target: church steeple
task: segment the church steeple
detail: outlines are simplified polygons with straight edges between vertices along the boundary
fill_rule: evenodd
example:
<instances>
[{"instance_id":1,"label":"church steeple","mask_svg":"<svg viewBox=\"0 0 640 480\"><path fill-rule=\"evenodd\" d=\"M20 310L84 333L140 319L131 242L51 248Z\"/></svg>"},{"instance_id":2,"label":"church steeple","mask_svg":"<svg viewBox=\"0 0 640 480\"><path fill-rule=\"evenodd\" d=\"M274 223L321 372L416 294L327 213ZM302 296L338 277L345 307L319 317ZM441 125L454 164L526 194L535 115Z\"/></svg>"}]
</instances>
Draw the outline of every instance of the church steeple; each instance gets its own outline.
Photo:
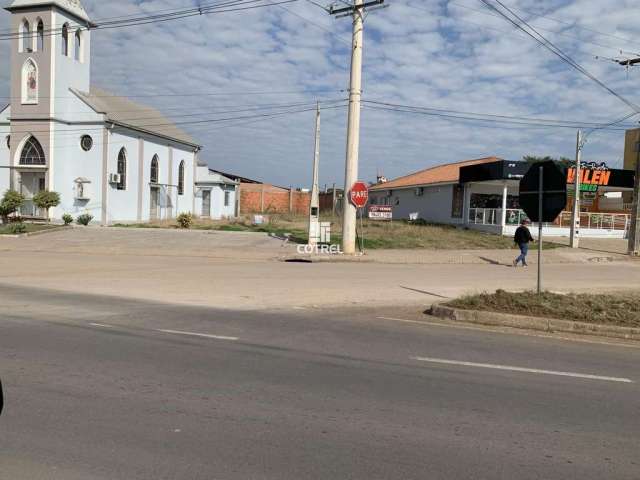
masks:
<instances>
[{"instance_id":1,"label":"church steeple","mask_svg":"<svg viewBox=\"0 0 640 480\"><path fill-rule=\"evenodd\" d=\"M12 43L11 68L12 114L28 117L59 117L69 110L68 105L71 88L86 92L90 91L90 37L92 24L80 0L15 0L5 9L12 13L12 30L20 33Z\"/></svg>"}]
</instances>

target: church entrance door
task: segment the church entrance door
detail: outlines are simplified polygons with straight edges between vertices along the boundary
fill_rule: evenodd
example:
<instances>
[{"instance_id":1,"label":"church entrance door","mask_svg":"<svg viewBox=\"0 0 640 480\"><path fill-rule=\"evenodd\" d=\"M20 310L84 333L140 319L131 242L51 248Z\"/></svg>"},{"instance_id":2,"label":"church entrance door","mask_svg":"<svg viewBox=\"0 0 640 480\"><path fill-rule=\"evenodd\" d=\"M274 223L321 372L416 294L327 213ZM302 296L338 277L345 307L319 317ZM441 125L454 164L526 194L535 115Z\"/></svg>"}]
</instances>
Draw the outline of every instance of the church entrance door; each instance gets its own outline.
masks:
<instances>
[{"instance_id":1,"label":"church entrance door","mask_svg":"<svg viewBox=\"0 0 640 480\"><path fill-rule=\"evenodd\" d=\"M25 201L23 205L20 209L20 215L24 217L44 217L44 213L42 210L35 206L32 199L37 193L45 189L45 172L20 172L20 192L25 196Z\"/></svg>"}]
</instances>

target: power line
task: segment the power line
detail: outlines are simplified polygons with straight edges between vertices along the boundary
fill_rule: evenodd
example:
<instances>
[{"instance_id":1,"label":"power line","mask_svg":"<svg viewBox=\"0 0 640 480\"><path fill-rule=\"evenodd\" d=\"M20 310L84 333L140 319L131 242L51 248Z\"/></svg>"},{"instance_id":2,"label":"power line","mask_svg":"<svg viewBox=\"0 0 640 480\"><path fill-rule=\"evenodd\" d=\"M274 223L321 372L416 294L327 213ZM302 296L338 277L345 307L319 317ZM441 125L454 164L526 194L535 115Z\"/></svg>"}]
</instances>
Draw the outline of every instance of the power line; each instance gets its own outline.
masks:
<instances>
[{"instance_id":1,"label":"power line","mask_svg":"<svg viewBox=\"0 0 640 480\"><path fill-rule=\"evenodd\" d=\"M533 15L537 17L546 19L558 23L563 24L572 28L579 29L595 33L599 35L608 37L623 41L631 45L636 43L636 40L634 40L602 31L576 24L575 22L571 22L551 17L545 14L541 14L538 12L533 12L533 11L520 8L511 7L512 9L521 11Z\"/></svg>"},{"instance_id":2,"label":"power line","mask_svg":"<svg viewBox=\"0 0 640 480\"><path fill-rule=\"evenodd\" d=\"M286 7L279 5L279 9L280 8L295 16L312 25L328 33L333 36L338 40L348 45L351 45L351 41L342 37L330 29L303 16L293 11Z\"/></svg>"},{"instance_id":3,"label":"power line","mask_svg":"<svg viewBox=\"0 0 640 480\"><path fill-rule=\"evenodd\" d=\"M304 102L300 102L298 103L277 103L255 104L227 104L216 106L200 112L195 112L193 106L182 106L178 107L162 108L162 110L157 110L159 113L173 111L182 111L186 110L191 111L193 115L211 113L223 113L223 111L217 111L222 108L245 108L249 109L253 108L257 109L283 107L305 103ZM140 108L134 109L110 109L109 112L125 113L132 112L140 112ZM86 114L86 109L73 111L65 110L65 114ZM20 119L20 114L11 115L11 118ZM315 104L316 100L308 100L307 104ZM32 118L32 114L21 114L28 118ZM325 100L321 100L321 102L334 100L332 99L327 99ZM166 117L167 116L173 118L174 115L162 115Z\"/></svg>"},{"instance_id":4,"label":"power line","mask_svg":"<svg viewBox=\"0 0 640 480\"><path fill-rule=\"evenodd\" d=\"M485 114L474 112L468 112L456 110L448 110L399 104L395 103L374 101L370 100L362 100L368 108L405 113L411 113L456 120L473 121L498 125L505 124L532 127L559 128L587 128L602 129L618 131L623 131L627 128L610 128L614 125L635 115L635 113L626 116L621 120L607 124L593 122L571 121L552 119L542 119L531 117L498 115L494 114Z\"/></svg>"},{"instance_id":5,"label":"power line","mask_svg":"<svg viewBox=\"0 0 640 480\"><path fill-rule=\"evenodd\" d=\"M539 30L548 32L557 35L575 39L581 42L590 44L604 48L611 49L619 49L619 47L604 44L590 40L586 40L580 37L563 32L561 32L541 27L535 27ZM500 16L491 13L484 10L479 9L456 2L452 1L449 4L478 13L496 18L500 18ZM637 44L628 39L623 39L627 45L632 45ZM521 9L513 9L515 10L526 11ZM583 28L576 25L576 28ZM412 8L420 8L414 6ZM563 23L570 23L568 22L560 22ZM621 39L621 38L613 36L616 38ZM603 35L612 36L607 34Z\"/></svg>"},{"instance_id":6,"label":"power line","mask_svg":"<svg viewBox=\"0 0 640 480\"><path fill-rule=\"evenodd\" d=\"M194 125L212 124L237 120L264 118L270 118L285 115L317 110L315 103L308 106L280 111L263 113L259 114L207 119L190 121L154 123L131 125L126 124L126 120L121 122L123 127L127 128L147 130L157 127ZM61 131L61 135L103 131L104 126L96 128L86 128L70 129ZM13 133L49 133L49 130L14 130ZM346 105L334 105L330 105L321 107L328 109L344 107ZM104 122L107 123L120 124L118 120ZM331 103L344 102L346 100L339 100Z\"/></svg>"},{"instance_id":7,"label":"power line","mask_svg":"<svg viewBox=\"0 0 640 480\"><path fill-rule=\"evenodd\" d=\"M582 43L591 44L602 48L619 50L619 47L604 44L588 40L569 34L539 27L536 27L540 30L554 34L578 40ZM522 39L521 35L515 35L515 32L509 32L471 21L465 18L461 18L455 17L454 20L468 23L479 26L485 29L494 30L505 34L517 36ZM466 9L471 11L496 18L500 18L499 16L486 11L455 2L451 1L446 5L451 5ZM426 9L412 4L408 5L411 8L427 12L430 11Z\"/></svg>"},{"instance_id":8,"label":"power line","mask_svg":"<svg viewBox=\"0 0 640 480\"><path fill-rule=\"evenodd\" d=\"M170 13L157 14L125 18L120 20L107 21L100 23L93 23L89 25L74 24L74 29L83 30L102 30L143 25L176 20L191 17L211 14L249 10L292 3L299 0L282 0L274 2L262 3L266 0L231 0L224 3L219 3L212 6L178 10ZM0 34L0 40L9 40L21 38L26 34L14 31L7 34ZM51 36L62 35L64 26L59 28L48 29L42 32L43 36ZM36 32L30 32L29 36L33 37Z\"/></svg>"},{"instance_id":9,"label":"power line","mask_svg":"<svg viewBox=\"0 0 640 480\"><path fill-rule=\"evenodd\" d=\"M525 33L536 41L537 43L545 48L588 78L597 84L631 108L636 112L640 112L640 107L624 97L605 84L570 57L552 42L547 39L523 19L507 7L499 0L493 0L505 10L511 14L516 20L512 18L503 11L499 9L487 0L479 0L488 8L497 13L506 20L517 28ZM524 29L523 25L528 27Z\"/></svg>"},{"instance_id":10,"label":"power line","mask_svg":"<svg viewBox=\"0 0 640 480\"><path fill-rule=\"evenodd\" d=\"M321 92L332 93L342 93L346 90L321 89L304 91L297 90L283 91L241 91L219 92L205 92L177 94L170 93L121 95L112 94L98 95L89 95L93 98L156 98L160 97L165 98L180 97L227 96L245 96L262 95L266 96L277 95L316 95ZM38 98L45 99L55 98L66 99L77 99L77 95L67 95L63 96L41 96ZM0 96L0 98L7 99L20 99L23 97Z\"/></svg>"}]
</instances>

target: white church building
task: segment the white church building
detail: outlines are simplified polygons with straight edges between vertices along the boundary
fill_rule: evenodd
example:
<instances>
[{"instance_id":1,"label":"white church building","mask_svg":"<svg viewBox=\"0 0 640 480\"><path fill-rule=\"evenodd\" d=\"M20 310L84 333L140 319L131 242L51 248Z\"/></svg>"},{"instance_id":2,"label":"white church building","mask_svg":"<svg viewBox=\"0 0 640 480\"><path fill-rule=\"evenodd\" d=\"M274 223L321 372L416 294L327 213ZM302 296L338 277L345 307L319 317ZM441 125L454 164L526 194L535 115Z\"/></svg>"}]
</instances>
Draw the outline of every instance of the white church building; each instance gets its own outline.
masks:
<instances>
[{"instance_id":1,"label":"white church building","mask_svg":"<svg viewBox=\"0 0 640 480\"><path fill-rule=\"evenodd\" d=\"M68 213L74 216L85 213L93 215L95 223L106 225L116 222L142 222L173 217L182 212L206 214L211 207L203 204L203 190L197 186L198 153L202 146L155 110L93 87L90 80L91 48L91 21L79 0L15 0L6 8L11 14L11 30L20 33L11 43L10 72L10 104L0 108L0 196L8 189L20 191L28 199L20 213L25 217L43 218L46 213L36 208L29 200L40 190L57 191L61 197L61 205L49 211L49 217L55 220ZM222 200L231 203L223 212L233 216L236 204L235 186L218 179L214 183L207 172L203 182L206 191L204 202L211 202L216 188L233 190L233 199L228 193Z\"/></svg>"}]
</instances>

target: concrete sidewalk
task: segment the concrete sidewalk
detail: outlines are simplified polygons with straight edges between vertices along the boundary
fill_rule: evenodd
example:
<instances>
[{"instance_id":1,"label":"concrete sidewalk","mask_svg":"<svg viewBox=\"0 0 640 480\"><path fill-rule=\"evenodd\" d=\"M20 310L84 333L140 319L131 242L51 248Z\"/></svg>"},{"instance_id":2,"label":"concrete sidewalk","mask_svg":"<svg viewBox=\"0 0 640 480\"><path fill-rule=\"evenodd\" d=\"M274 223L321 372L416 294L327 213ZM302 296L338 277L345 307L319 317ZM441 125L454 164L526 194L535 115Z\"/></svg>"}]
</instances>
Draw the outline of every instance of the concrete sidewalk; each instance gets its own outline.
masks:
<instances>
[{"instance_id":1,"label":"concrete sidewalk","mask_svg":"<svg viewBox=\"0 0 640 480\"><path fill-rule=\"evenodd\" d=\"M369 250L362 255L351 256L320 254L295 254L288 258L291 261L332 262L336 263L343 262L393 264L425 264L429 265L462 264L488 264L510 266L515 258L519 255L519 250L515 249L489 250ZM619 253L581 249L557 248L543 250L543 264L567 264L596 263L618 261L627 261L628 257ZM529 253L528 260L531 265L537 263L538 253L535 247Z\"/></svg>"},{"instance_id":2,"label":"concrete sidewalk","mask_svg":"<svg viewBox=\"0 0 640 480\"><path fill-rule=\"evenodd\" d=\"M402 252L388 255L406 255L406 262L322 263L304 264L273 261L295 248L265 235L144 230L76 229L25 239L1 239L0 244L0 284L88 293L172 303L199 305L230 309L301 308L408 306L423 308L440 299L501 288L515 290L536 288L536 269L512 268L486 261L482 263L442 263L445 258L454 259L456 255L468 255L473 258L474 253L428 252ZM551 262L544 271L545 288L558 291L596 291L632 288L640 284L640 264L629 261L590 262L586 256L583 261L570 263ZM432 255L439 263L416 263L421 254L425 258ZM559 259L561 251L549 251ZM502 252L508 260L514 252Z\"/></svg>"},{"instance_id":3,"label":"concrete sidewalk","mask_svg":"<svg viewBox=\"0 0 640 480\"><path fill-rule=\"evenodd\" d=\"M509 265L519 253L516 248L504 250L461 250L385 249L367 250L363 256L330 255L326 254L310 255L298 253L298 245L262 233L164 229L156 228L78 227L54 231L36 237L10 238L0 236L0 252L28 252L111 255L120 256L192 257L218 259L233 259L237 261L267 261L310 260L316 262L352 262L361 263L442 265L447 264L482 264ZM543 263L554 264L606 262L627 260L621 241L602 240L596 243L584 240L582 245L595 247L575 250L561 247L544 251ZM535 246L530 252L530 264L538 261Z\"/></svg>"}]
</instances>

